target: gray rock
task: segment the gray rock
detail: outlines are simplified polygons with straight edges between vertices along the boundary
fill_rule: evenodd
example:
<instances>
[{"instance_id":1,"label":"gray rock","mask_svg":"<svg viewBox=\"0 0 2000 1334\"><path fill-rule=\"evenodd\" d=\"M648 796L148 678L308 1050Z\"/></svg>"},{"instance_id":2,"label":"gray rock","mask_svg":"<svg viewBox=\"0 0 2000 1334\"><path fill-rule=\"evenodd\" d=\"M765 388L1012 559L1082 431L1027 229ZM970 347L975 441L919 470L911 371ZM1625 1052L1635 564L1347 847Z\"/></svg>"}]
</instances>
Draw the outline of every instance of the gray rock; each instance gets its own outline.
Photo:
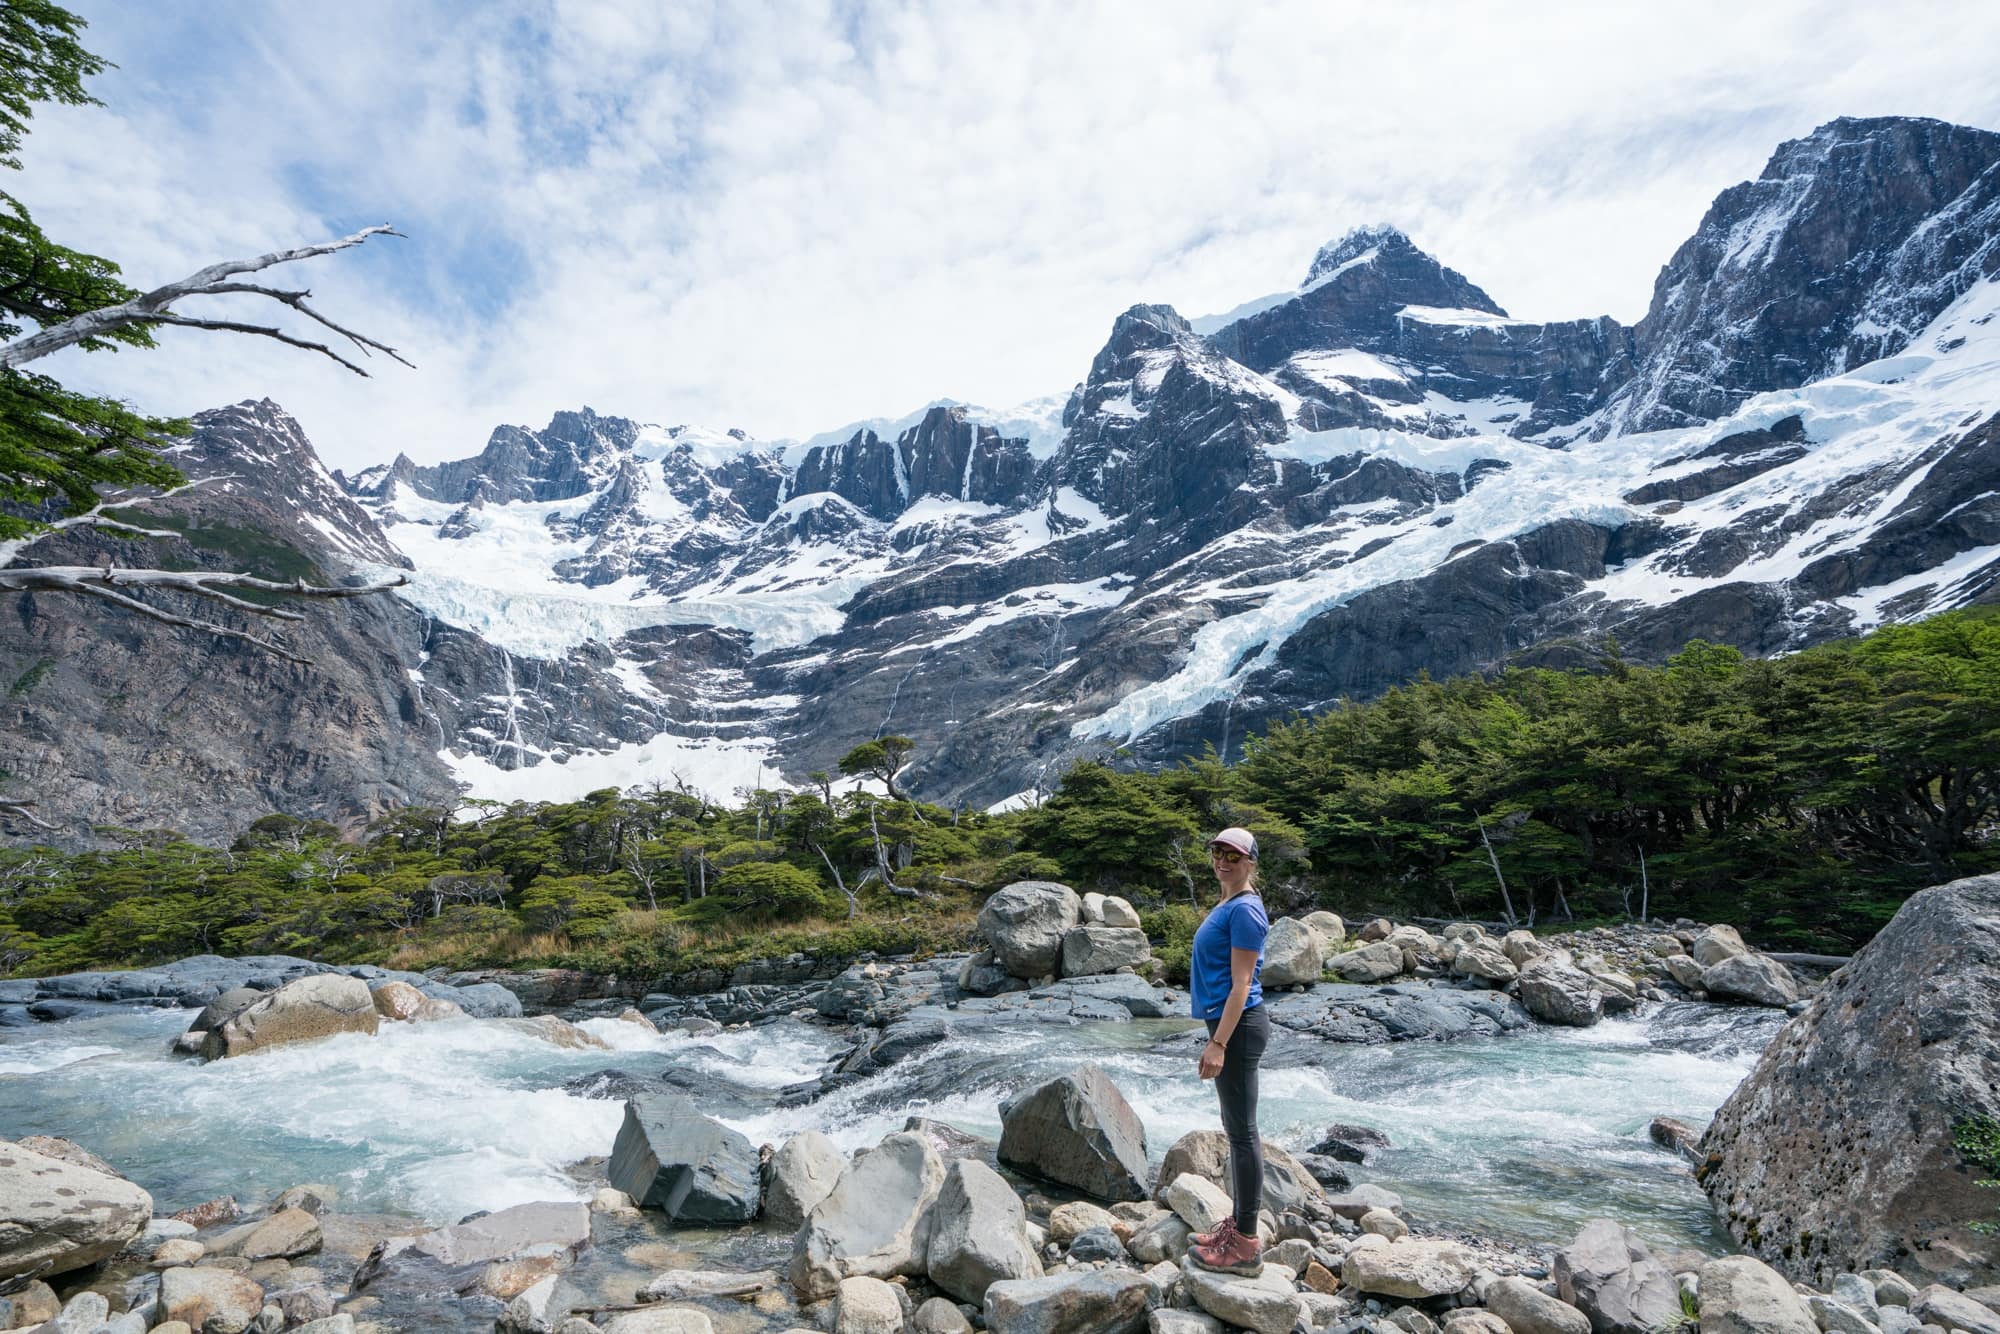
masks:
<instances>
[{"instance_id":1,"label":"gray rock","mask_svg":"<svg viewBox=\"0 0 2000 1334\"><path fill-rule=\"evenodd\" d=\"M1544 1293L1536 1285L1518 1277L1502 1277L1490 1284L1485 1295L1485 1305L1517 1334L1590 1334L1592 1323L1589 1317L1575 1306Z\"/></svg>"},{"instance_id":2,"label":"gray rock","mask_svg":"<svg viewBox=\"0 0 2000 1334\"><path fill-rule=\"evenodd\" d=\"M468 1016L475 1018L518 1018L524 1015L522 1003L515 993L497 982L483 982L457 987L452 998Z\"/></svg>"},{"instance_id":3,"label":"gray rock","mask_svg":"<svg viewBox=\"0 0 2000 1334\"><path fill-rule=\"evenodd\" d=\"M956 1304L946 1297L931 1297L917 1307L911 1322L912 1334L972 1334L972 1324Z\"/></svg>"},{"instance_id":4,"label":"gray rock","mask_svg":"<svg viewBox=\"0 0 2000 1334\"><path fill-rule=\"evenodd\" d=\"M1341 1161L1363 1164L1369 1163L1383 1150L1392 1146L1388 1136L1378 1129L1341 1123L1334 1123L1326 1127L1319 1142L1313 1148L1314 1153L1325 1155Z\"/></svg>"},{"instance_id":5,"label":"gray rock","mask_svg":"<svg viewBox=\"0 0 2000 1334\"><path fill-rule=\"evenodd\" d=\"M802 1298L817 1299L831 1296L842 1278L858 1275L885 1278L921 1272L927 1259L931 1210L945 1180L944 1164L933 1147L922 1135L898 1131L855 1159L826 1198L816 1205L794 1239L789 1278Z\"/></svg>"},{"instance_id":6,"label":"gray rock","mask_svg":"<svg viewBox=\"0 0 2000 1334\"><path fill-rule=\"evenodd\" d=\"M676 1222L717 1224L747 1221L756 1216L760 1203L760 1166L757 1151L744 1136L701 1114L688 1099L661 1095L626 1101L623 1121L606 1168L608 1180L644 1208L658 1208Z\"/></svg>"},{"instance_id":7,"label":"gray rock","mask_svg":"<svg viewBox=\"0 0 2000 1334\"><path fill-rule=\"evenodd\" d=\"M1379 940L1333 956L1326 967L1333 973L1347 982L1367 984L1385 981L1405 972L1405 958L1400 946Z\"/></svg>"},{"instance_id":8,"label":"gray rock","mask_svg":"<svg viewBox=\"0 0 2000 1334\"><path fill-rule=\"evenodd\" d=\"M987 1287L999 1280L1041 1277L1044 1269L1027 1237L1025 1212L1019 1197L1000 1175L980 1161L963 1159L951 1163L932 1210L926 1269L931 1281L950 1295L974 1304L982 1304Z\"/></svg>"},{"instance_id":9,"label":"gray rock","mask_svg":"<svg viewBox=\"0 0 2000 1334\"><path fill-rule=\"evenodd\" d=\"M1168 1212L1135 1230L1125 1245L1135 1260L1149 1265L1169 1261L1178 1262L1187 1252L1194 1231L1176 1214Z\"/></svg>"},{"instance_id":10,"label":"gray rock","mask_svg":"<svg viewBox=\"0 0 2000 1334\"><path fill-rule=\"evenodd\" d=\"M1834 1299L1865 1313L1873 1313L1879 1305L1873 1282L1858 1274L1849 1272L1838 1275L1834 1278L1828 1294Z\"/></svg>"},{"instance_id":11,"label":"gray rock","mask_svg":"<svg viewBox=\"0 0 2000 1334\"><path fill-rule=\"evenodd\" d=\"M1145 1275L1130 1270L1108 1269L1070 1272L1041 1278L1000 1281L988 1287L984 1307L985 1327L994 1334L1137 1334L1147 1328L1151 1289Z\"/></svg>"},{"instance_id":12,"label":"gray rock","mask_svg":"<svg viewBox=\"0 0 2000 1334\"><path fill-rule=\"evenodd\" d=\"M1516 983L1518 997L1523 1006L1539 1020L1557 1025L1581 1027L1595 1025L1603 1017L1604 993L1599 984L1585 972L1545 957L1520 973Z\"/></svg>"},{"instance_id":13,"label":"gray rock","mask_svg":"<svg viewBox=\"0 0 2000 1334\"><path fill-rule=\"evenodd\" d=\"M1334 949L1344 944L1346 936L1345 923L1340 916L1330 911L1317 910L1304 915L1300 920L1320 937L1323 957L1329 956Z\"/></svg>"},{"instance_id":14,"label":"gray rock","mask_svg":"<svg viewBox=\"0 0 2000 1334\"><path fill-rule=\"evenodd\" d=\"M1595 1334L1649 1334L1681 1317L1678 1290L1672 1271L1653 1257L1645 1244L1614 1220L1596 1219L1586 1223L1572 1243L1554 1253L1552 1271L1561 1299L1584 1312Z\"/></svg>"},{"instance_id":15,"label":"gray rock","mask_svg":"<svg viewBox=\"0 0 2000 1334\"><path fill-rule=\"evenodd\" d=\"M1066 933L1081 922L1081 901L1071 888L1054 882L1022 881L1012 883L994 894L980 910L977 927L989 943L997 962L1013 976L1031 979L1054 975L1059 968Z\"/></svg>"},{"instance_id":16,"label":"gray rock","mask_svg":"<svg viewBox=\"0 0 2000 1334\"><path fill-rule=\"evenodd\" d=\"M1966 1117L2000 1117L2000 1090L1991 1079L1992 1053L2000 1049L2000 876L1983 876L1928 889L1909 898L1891 921L1816 993L1803 1013L1782 1027L1751 1072L1718 1110L1700 1145L1708 1161L1700 1181L1737 1243L1788 1275L1823 1289L1839 1273L1899 1267L1925 1282L1967 1283L2000 1263L2000 1238L1974 1232L1972 1222L1993 1215L1993 1192L1978 1187L1954 1141L1954 1126Z\"/></svg>"},{"instance_id":17,"label":"gray rock","mask_svg":"<svg viewBox=\"0 0 2000 1334\"><path fill-rule=\"evenodd\" d=\"M1878 1326L1884 1334L1913 1334L1924 1326L1924 1322L1910 1313L1906 1307L1899 1305L1881 1305L1877 1311Z\"/></svg>"},{"instance_id":18,"label":"gray rock","mask_svg":"<svg viewBox=\"0 0 2000 1334\"><path fill-rule=\"evenodd\" d=\"M1183 1260L1181 1279L1184 1289L1201 1308L1225 1323L1265 1334L1288 1334L1304 1312L1294 1286L1288 1270L1267 1261L1262 1274L1253 1278L1217 1274L1199 1267L1191 1257Z\"/></svg>"},{"instance_id":19,"label":"gray rock","mask_svg":"<svg viewBox=\"0 0 2000 1334\"><path fill-rule=\"evenodd\" d=\"M1759 953L1745 953L1732 956L1706 968L1699 984L1713 996L1782 1008L1798 1000L1800 993L1797 982L1785 965L1767 955Z\"/></svg>"},{"instance_id":20,"label":"gray rock","mask_svg":"<svg viewBox=\"0 0 2000 1334\"><path fill-rule=\"evenodd\" d=\"M1102 924L1110 927L1139 928L1141 924L1140 915L1129 901L1119 896L1105 896L1102 905Z\"/></svg>"},{"instance_id":21,"label":"gray rock","mask_svg":"<svg viewBox=\"0 0 2000 1334\"><path fill-rule=\"evenodd\" d=\"M1338 1194L1329 1194L1325 1202L1335 1215L1357 1222L1371 1210L1380 1209L1392 1212L1402 1209L1402 1200L1399 1194L1372 1184L1364 1183Z\"/></svg>"},{"instance_id":22,"label":"gray rock","mask_svg":"<svg viewBox=\"0 0 2000 1334\"><path fill-rule=\"evenodd\" d=\"M1704 968L1690 956L1682 954L1667 957L1665 963L1669 976L1682 987L1692 990L1701 988Z\"/></svg>"},{"instance_id":23,"label":"gray rock","mask_svg":"<svg viewBox=\"0 0 2000 1334\"><path fill-rule=\"evenodd\" d=\"M1144 1127L1117 1088L1097 1065L1087 1062L1072 1072L1009 1099L1000 1109L1003 1131L998 1153L1000 1160L1108 1201L1144 1199L1149 1171Z\"/></svg>"},{"instance_id":24,"label":"gray rock","mask_svg":"<svg viewBox=\"0 0 2000 1334\"><path fill-rule=\"evenodd\" d=\"M683 1301L717 1297L741 1297L776 1288L782 1280L777 1271L715 1271L673 1270L656 1276L639 1290L638 1299L645 1302Z\"/></svg>"},{"instance_id":25,"label":"gray rock","mask_svg":"<svg viewBox=\"0 0 2000 1334\"><path fill-rule=\"evenodd\" d=\"M1718 924L1705 929L1690 945L1689 953L1699 965L1706 969L1725 960L1748 952L1748 947L1734 927L1724 924Z\"/></svg>"},{"instance_id":26,"label":"gray rock","mask_svg":"<svg viewBox=\"0 0 2000 1334\"><path fill-rule=\"evenodd\" d=\"M277 1046L345 1033L375 1034L379 1021L372 997L363 981L337 974L321 974L290 981L207 1032L201 1054L210 1060L238 1057Z\"/></svg>"},{"instance_id":27,"label":"gray rock","mask_svg":"<svg viewBox=\"0 0 2000 1334\"><path fill-rule=\"evenodd\" d=\"M1164 1203L1164 1188L1184 1173L1193 1173L1228 1193L1228 1149L1226 1136L1219 1129L1186 1133L1169 1148L1160 1165L1154 1197ZM1265 1165L1262 1193L1262 1204L1275 1212L1303 1210L1326 1195L1318 1180L1289 1152L1268 1140L1261 1141Z\"/></svg>"},{"instance_id":28,"label":"gray rock","mask_svg":"<svg viewBox=\"0 0 2000 1334\"><path fill-rule=\"evenodd\" d=\"M1193 1172L1182 1172L1164 1186L1159 1193L1162 1201L1187 1224L1194 1233L1208 1233L1233 1213L1233 1201L1221 1186Z\"/></svg>"},{"instance_id":29,"label":"gray rock","mask_svg":"<svg viewBox=\"0 0 2000 1334\"><path fill-rule=\"evenodd\" d=\"M1299 919L1282 917L1271 923L1265 946L1265 958L1261 974L1262 983L1266 988L1318 983L1324 968L1324 943L1320 934Z\"/></svg>"},{"instance_id":30,"label":"gray rock","mask_svg":"<svg viewBox=\"0 0 2000 1334\"><path fill-rule=\"evenodd\" d=\"M1962 1293L1939 1284L1933 1284L1921 1290L1908 1308L1912 1315L1925 1323L1938 1325L1961 1334L2000 1334L2000 1312Z\"/></svg>"},{"instance_id":31,"label":"gray rock","mask_svg":"<svg viewBox=\"0 0 2000 1334\"><path fill-rule=\"evenodd\" d=\"M904 1322L902 1304L896 1288L880 1279L863 1275L844 1278L838 1285L832 1309L833 1334L901 1334Z\"/></svg>"},{"instance_id":32,"label":"gray rock","mask_svg":"<svg viewBox=\"0 0 2000 1334\"><path fill-rule=\"evenodd\" d=\"M1701 1334L1818 1334L1818 1327L1801 1297L1780 1274L1752 1256L1731 1256L1709 1261L1699 1270Z\"/></svg>"},{"instance_id":33,"label":"gray rock","mask_svg":"<svg viewBox=\"0 0 2000 1334\"><path fill-rule=\"evenodd\" d=\"M669 1309L623 1312L615 1315L603 1328L603 1334L713 1334L713 1325L707 1313L694 1308L667 1308Z\"/></svg>"},{"instance_id":34,"label":"gray rock","mask_svg":"<svg viewBox=\"0 0 2000 1334\"><path fill-rule=\"evenodd\" d=\"M1474 1268L1470 1254L1462 1247L1450 1241L1407 1238L1393 1242L1365 1237L1355 1240L1342 1260L1341 1277L1344 1284L1368 1294L1418 1300L1460 1293L1473 1280Z\"/></svg>"},{"instance_id":35,"label":"gray rock","mask_svg":"<svg viewBox=\"0 0 2000 1334\"><path fill-rule=\"evenodd\" d=\"M260 1315L265 1305L263 1287L248 1278L224 1269L203 1266L168 1269L162 1274L158 1314L163 1322L179 1320L203 1334L243 1334Z\"/></svg>"},{"instance_id":36,"label":"gray rock","mask_svg":"<svg viewBox=\"0 0 2000 1334\"><path fill-rule=\"evenodd\" d=\"M1460 976L1479 978L1497 985L1503 985L1515 979L1521 970L1505 955L1498 942L1482 937L1461 943L1451 965L1451 971Z\"/></svg>"},{"instance_id":37,"label":"gray rock","mask_svg":"<svg viewBox=\"0 0 2000 1334\"><path fill-rule=\"evenodd\" d=\"M1878 1334L1878 1326L1863 1310L1830 1296L1814 1293L1806 1295L1805 1300L1818 1328L1825 1334Z\"/></svg>"},{"instance_id":38,"label":"gray rock","mask_svg":"<svg viewBox=\"0 0 2000 1334\"><path fill-rule=\"evenodd\" d=\"M1153 1310L1148 1317L1148 1334L1224 1334L1224 1323L1202 1310L1186 1311L1163 1306Z\"/></svg>"},{"instance_id":39,"label":"gray rock","mask_svg":"<svg viewBox=\"0 0 2000 1334\"><path fill-rule=\"evenodd\" d=\"M1150 958L1150 943L1142 930L1101 925L1088 925L1072 928L1062 938L1061 971L1064 978L1115 973L1121 968L1137 966Z\"/></svg>"},{"instance_id":40,"label":"gray rock","mask_svg":"<svg viewBox=\"0 0 2000 1334\"><path fill-rule=\"evenodd\" d=\"M28 1273L48 1276L86 1267L116 1254L147 1228L154 1204L149 1192L122 1177L35 1151L18 1143L0 1140L0 1279Z\"/></svg>"},{"instance_id":41,"label":"gray rock","mask_svg":"<svg viewBox=\"0 0 2000 1334\"><path fill-rule=\"evenodd\" d=\"M818 1130L807 1129L791 1137L777 1150L767 1166L763 1203L763 1216L775 1223L791 1227L802 1223L814 1207L832 1191L848 1162L831 1140Z\"/></svg>"},{"instance_id":42,"label":"gray rock","mask_svg":"<svg viewBox=\"0 0 2000 1334\"><path fill-rule=\"evenodd\" d=\"M1918 1288L1891 1268L1873 1268L1861 1271L1860 1277L1874 1285L1876 1303L1878 1307L1894 1305L1907 1308L1916 1297Z\"/></svg>"},{"instance_id":43,"label":"gray rock","mask_svg":"<svg viewBox=\"0 0 2000 1334\"><path fill-rule=\"evenodd\" d=\"M1023 980L1009 973L996 961L992 949L986 949L969 956L961 966L956 978L959 989L975 996L988 997L1022 989L1027 985Z\"/></svg>"},{"instance_id":44,"label":"gray rock","mask_svg":"<svg viewBox=\"0 0 2000 1334\"><path fill-rule=\"evenodd\" d=\"M1087 1230L1072 1240L1068 1258L1079 1263L1100 1262L1126 1263L1130 1258L1126 1247L1112 1229L1100 1227Z\"/></svg>"}]
</instances>

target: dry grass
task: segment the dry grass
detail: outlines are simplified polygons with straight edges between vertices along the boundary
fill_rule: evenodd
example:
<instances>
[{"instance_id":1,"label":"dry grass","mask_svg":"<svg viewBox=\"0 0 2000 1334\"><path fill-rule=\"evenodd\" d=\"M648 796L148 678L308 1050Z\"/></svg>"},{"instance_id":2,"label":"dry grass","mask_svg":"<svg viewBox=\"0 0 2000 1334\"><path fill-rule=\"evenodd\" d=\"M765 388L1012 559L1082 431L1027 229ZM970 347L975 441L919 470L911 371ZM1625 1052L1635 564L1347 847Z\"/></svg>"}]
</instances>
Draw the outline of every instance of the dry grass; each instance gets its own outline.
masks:
<instances>
[{"instance_id":1,"label":"dry grass","mask_svg":"<svg viewBox=\"0 0 2000 1334\"><path fill-rule=\"evenodd\" d=\"M474 959L500 961L543 958L570 949L569 936L560 932L530 933L519 929L452 936L410 936L393 950L384 965L389 968L420 972L434 966L457 966Z\"/></svg>"}]
</instances>

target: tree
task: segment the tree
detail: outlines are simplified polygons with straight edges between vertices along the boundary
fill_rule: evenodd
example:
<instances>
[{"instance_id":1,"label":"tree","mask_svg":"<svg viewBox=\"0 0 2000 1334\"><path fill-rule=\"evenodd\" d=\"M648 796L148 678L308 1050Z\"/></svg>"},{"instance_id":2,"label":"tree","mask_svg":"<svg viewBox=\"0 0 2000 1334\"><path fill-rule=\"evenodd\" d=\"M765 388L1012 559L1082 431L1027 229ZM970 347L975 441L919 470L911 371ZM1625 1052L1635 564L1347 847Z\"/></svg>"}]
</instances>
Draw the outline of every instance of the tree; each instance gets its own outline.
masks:
<instances>
[{"instance_id":1,"label":"tree","mask_svg":"<svg viewBox=\"0 0 2000 1334\"><path fill-rule=\"evenodd\" d=\"M311 292L244 281L242 275L354 247L377 235L397 235L386 225L369 227L344 238L218 263L144 293L125 285L113 260L63 247L45 234L15 196L0 190L0 592L57 592L92 597L156 621L242 640L304 665L277 640L169 609L135 594L177 593L271 620L298 621L301 614L270 600L347 598L387 591L406 580L350 588L260 579L247 572L20 565L21 557L39 541L69 528L94 527L153 538L176 535L116 518L107 509L164 498L190 486L158 452L188 428L185 421L143 415L117 400L69 391L53 378L21 367L68 346L91 352L154 346L153 330L164 325L259 335L323 355L361 375L369 372L335 348L276 326L186 313L180 306L194 297L235 295L267 298L330 330L365 356L376 350L408 366L393 348L326 318L309 304ZM0 7L0 166L20 170L20 147L37 104L100 105L83 84L108 66L80 44L84 20L49 0L6 0ZM28 800L0 797L0 817L14 816L46 828ZM234 595L243 590L266 596L255 601Z\"/></svg>"},{"instance_id":2,"label":"tree","mask_svg":"<svg viewBox=\"0 0 2000 1334\"><path fill-rule=\"evenodd\" d=\"M893 802L907 799L895 786L895 776L906 763L915 745L909 737L887 735L856 746L839 760L838 766L842 774L851 777L872 777L884 782L886 794Z\"/></svg>"}]
</instances>

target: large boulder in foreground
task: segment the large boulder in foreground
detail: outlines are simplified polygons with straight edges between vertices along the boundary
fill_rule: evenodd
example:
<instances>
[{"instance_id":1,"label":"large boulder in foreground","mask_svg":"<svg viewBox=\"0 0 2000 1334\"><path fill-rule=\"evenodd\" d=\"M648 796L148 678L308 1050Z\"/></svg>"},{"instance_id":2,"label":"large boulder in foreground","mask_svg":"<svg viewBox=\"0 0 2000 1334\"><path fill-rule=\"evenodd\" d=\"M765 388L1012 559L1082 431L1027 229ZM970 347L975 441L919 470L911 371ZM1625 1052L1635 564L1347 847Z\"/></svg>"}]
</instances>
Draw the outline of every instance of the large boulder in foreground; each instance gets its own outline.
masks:
<instances>
[{"instance_id":1,"label":"large boulder in foreground","mask_svg":"<svg viewBox=\"0 0 2000 1334\"><path fill-rule=\"evenodd\" d=\"M1064 935L1061 956L1061 975L1066 978L1115 973L1121 968L1134 967L1150 959L1150 942L1142 930L1101 925L1086 925L1071 929Z\"/></svg>"},{"instance_id":2,"label":"large boulder in foreground","mask_svg":"<svg viewBox=\"0 0 2000 1334\"><path fill-rule=\"evenodd\" d=\"M1818 1327L1808 1305L1782 1276L1753 1257L1738 1255L1709 1260L1697 1273L1700 1298L1700 1334L1818 1334Z\"/></svg>"},{"instance_id":3,"label":"large boulder in foreground","mask_svg":"<svg viewBox=\"0 0 2000 1334\"><path fill-rule=\"evenodd\" d=\"M1228 1141L1221 1130L1199 1130L1186 1133L1167 1150L1158 1173L1154 1198L1172 1208L1166 1191L1181 1174L1191 1174L1212 1183L1226 1194L1234 1188L1229 1176ZM1309 1199L1324 1198L1324 1188L1292 1154L1267 1139L1262 1141L1264 1164L1262 1205L1275 1213L1304 1209Z\"/></svg>"},{"instance_id":4,"label":"large boulder in foreground","mask_svg":"<svg viewBox=\"0 0 2000 1334\"><path fill-rule=\"evenodd\" d=\"M1954 1128L1972 1117L2000 1117L2000 875L1988 875L1923 890L1778 1033L1752 1071L1719 1110L1700 1145L1706 1159L1697 1174L1737 1243L1788 1276L1824 1289L1841 1272L1885 1268L1959 1285L1992 1282L2000 1272L2000 1238L1976 1233L1972 1224L1993 1217L1994 1192L1980 1189L1954 1142Z\"/></svg>"},{"instance_id":5,"label":"large boulder in foreground","mask_svg":"<svg viewBox=\"0 0 2000 1334\"><path fill-rule=\"evenodd\" d=\"M1562 1300L1584 1311L1595 1334L1647 1334L1675 1323L1681 1314L1678 1286L1673 1272L1653 1256L1645 1244L1614 1220L1594 1219L1585 1224L1572 1244L1555 1252L1552 1271Z\"/></svg>"},{"instance_id":6,"label":"large boulder in foreground","mask_svg":"<svg viewBox=\"0 0 2000 1334\"><path fill-rule=\"evenodd\" d=\"M1050 1277L999 1281L988 1287L983 1310L987 1330L1015 1334L1138 1334L1147 1329L1152 1290L1145 1276L1129 1269L1069 1270Z\"/></svg>"},{"instance_id":7,"label":"large boulder in foreground","mask_svg":"<svg viewBox=\"0 0 2000 1334\"><path fill-rule=\"evenodd\" d=\"M1581 970L1551 958L1543 958L1521 971L1516 984L1518 998L1524 1007L1539 1020L1556 1025L1582 1027L1594 1025L1602 1019L1604 1011L1604 993L1595 979Z\"/></svg>"},{"instance_id":8,"label":"large boulder in foreground","mask_svg":"<svg viewBox=\"0 0 2000 1334\"><path fill-rule=\"evenodd\" d=\"M815 1206L794 1239L789 1278L801 1297L811 1301L834 1295L842 1279L860 1275L884 1279L923 1272L928 1256L932 1207L946 1178L943 1161L928 1140L919 1133L898 1131L855 1159L829 1194Z\"/></svg>"},{"instance_id":9,"label":"large boulder in foreground","mask_svg":"<svg viewBox=\"0 0 2000 1334\"><path fill-rule=\"evenodd\" d=\"M1281 917L1270 924L1261 976L1262 983L1266 988L1318 983L1324 967L1324 941L1318 932L1299 919Z\"/></svg>"},{"instance_id":10,"label":"large boulder in foreground","mask_svg":"<svg viewBox=\"0 0 2000 1334\"><path fill-rule=\"evenodd\" d=\"M1042 1277L1043 1265L1027 1235L1025 1209L1017 1194L994 1169L977 1160L963 1159L952 1162L933 1210L926 1268L932 1283L960 1300L982 1305L988 1287L997 1281Z\"/></svg>"},{"instance_id":11,"label":"large boulder in foreground","mask_svg":"<svg viewBox=\"0 0 2000 1334\"><path fill-rule=\"evenodd\" d=\"M201 1046L201 1055L209 1060L242 1056L277 1046L350 1032L374 1034L380 1021L371 992L361 979L330 973L299 978L278 988L208 1031Z\"/></svg>"},{"instance_id":12,"label":"large boulder in foreground","mask_svg":"<svg viewBox=\"0 0 2000 1334\"><path fill-rule=\"evenodd\" d=\"M55 1275L92 1265L117 1253L146 1227L152 1216L151 1194L128 1180L84 1164L51 1156L13 1142L0 1140L0 1280L23 1274Z\"/></svg>"},{"instance_id":13,"label":"large boulder in foreground","mask_svg":"<svg viewBox=\"0 0 2000 1334\"><path fill-rule=\"evenodd\" d=\"M1118 1089L1095 1063L1084 1063L1074 1071L1015 1096L1000 1107L1003 1131L997 1155L1000 1161L1085 1192L1105 1201L1136 1201L1146 1198L1149 1172L1144 1126Z\"/></svg>"},{"instance_id":14,"label":"large boulder in foreground","mask_svg":"<svg viewBox=\"0 0 2000 1334\"><path fill-rule=\"evenodd\" d=\"M643 1207L658 1208L676 1222L718 1224L748 1221L757 1215L761 1194L759 1153L743 1135L700 1113L689 1100L665 1094L626 1101L624 1118L606 1168L608 1181Z\"/></svg>"},{"instance_id":15,"label":"large boulder in foreground","mask_svg":"<svg viewBox=\"0 0 2000 1334\"><path fill-rule=\"evenodd\" d=\"M996 962L1012 975L1032 980L1059 973L1065 934L1082 923L1081 898L1069 887L1053 882L1019 880L997 891L982 908L977 919L978 929L990 944Z\"/></svg>"}]
</instances>

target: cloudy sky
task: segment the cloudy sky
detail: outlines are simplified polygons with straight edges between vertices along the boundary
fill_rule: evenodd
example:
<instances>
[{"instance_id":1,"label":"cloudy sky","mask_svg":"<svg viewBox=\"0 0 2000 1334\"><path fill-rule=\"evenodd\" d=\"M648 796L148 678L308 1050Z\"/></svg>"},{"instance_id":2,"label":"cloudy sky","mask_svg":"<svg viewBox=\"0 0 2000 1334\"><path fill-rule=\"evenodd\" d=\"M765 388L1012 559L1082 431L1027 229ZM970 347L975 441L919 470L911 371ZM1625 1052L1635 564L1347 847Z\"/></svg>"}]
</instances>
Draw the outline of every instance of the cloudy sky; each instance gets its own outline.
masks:
<instances>
[{"instance_id":1,"label":"cloudy sky","mask_svg":"<svg viewBox=\"0 0 2000 1334\"><path fill-rule=\"evenodd\" d=\"M1195 317L1298 283L1317 245L1361 223L1392 222L1521 317L1641 316L1656 272L1722 187L1757 174L1775 144L1839 115L1921 114L2000 129L2000 7L1983 0L1918 4L1459 5L1415 3L852 3L624 0L494 3L69 0L91 23L86 44L118 64L92 85L106 107L40 112L13 189L59 241L115 257L143 288L212 262L391 222L406 233L293 271L328 311L404 350L418 370L383 363L370 380L264 340L167 330L160 351L63 356L43 364L71 382L175 413L268 394L298 415L330 464L353 468L405 451L424 462L476 452L495 423L540 424L561 407L797 437L950 396L998 407L1069 389L1126 305L1164 301Z\"/></svg>"}]
</instances>

